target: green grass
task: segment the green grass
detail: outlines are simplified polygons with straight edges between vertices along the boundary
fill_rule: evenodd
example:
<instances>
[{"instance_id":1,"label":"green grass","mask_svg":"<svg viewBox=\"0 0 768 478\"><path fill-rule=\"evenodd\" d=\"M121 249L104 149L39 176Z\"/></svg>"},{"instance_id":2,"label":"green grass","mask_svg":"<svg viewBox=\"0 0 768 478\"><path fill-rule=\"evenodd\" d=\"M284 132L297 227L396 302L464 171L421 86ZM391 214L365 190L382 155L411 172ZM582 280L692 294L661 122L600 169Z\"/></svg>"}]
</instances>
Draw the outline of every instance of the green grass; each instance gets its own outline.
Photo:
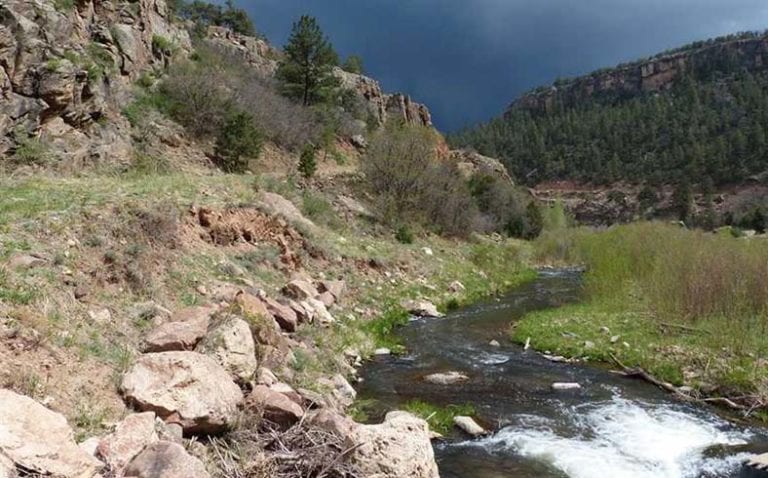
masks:
<instances>
[{"instance_id":1,"label":"green grass","mask_svg":"<svg viewBox=\"0 0 768 478\"><path fill-rule=\"evenodd\" d=\"M768 242L740 239L728 235L703 233L665 224L639 223L597 232L582 229L562 231L556 236L545 234L536 244L537 259L549 263L580 263L587 266L584 303L530 314L518 322L512 337L521 344L529 338L536 349L547 350L559 355L610 362L612 353L628 366L642 366L652 374L677 385L685 384L705 391L719 385L718 394L765 394L768 389L768 372L763 364L768 354L768 342L764 338L768 329ZM619 340L611 344L612 336L619 336ZM607 326L611 332L600 331ZM585 341L594 346L584 347Z\"/></svg>"},{"instance_id":2,"label":"green grass","mask_svg":"<svg viewBox=\"0 0 768 478\"><path fill-rule=\"evenodd\" d=\"M453 419L457 416L471 416L475 415L475 410L471 404L455 405L449 405L445 407L441 407L421 400L412 400L407 402L403 405L403 409L427 421L431 430L444 435L449 434L453 429Z\"/></svg>"}]
</instances>

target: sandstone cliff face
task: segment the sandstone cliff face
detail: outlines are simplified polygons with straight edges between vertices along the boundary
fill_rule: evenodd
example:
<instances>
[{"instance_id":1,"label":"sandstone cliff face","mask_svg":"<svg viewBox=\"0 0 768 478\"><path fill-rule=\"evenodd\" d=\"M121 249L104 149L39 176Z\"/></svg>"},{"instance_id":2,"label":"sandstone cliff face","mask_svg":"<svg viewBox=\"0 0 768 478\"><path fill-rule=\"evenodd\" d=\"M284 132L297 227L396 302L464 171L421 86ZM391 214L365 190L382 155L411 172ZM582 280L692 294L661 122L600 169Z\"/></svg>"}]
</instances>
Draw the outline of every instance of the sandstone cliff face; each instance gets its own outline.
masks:
<instances>
[{"instance_id":1,"label":"sandstone cliff face","mask_svg":"<svg viewBox=\"0 0 768 478\"><path fill-rule=\"evenodd\" d=\"M169 59L169 48L190 50L190 41L186 31L170 22L165 0L140 0L136 2L112 2L108 0L80 0L71 8L57 10L52 2L43 0L5 0L0 5L0 154L8 153L20 136L44 137L56 145L62 154L74 156L80 161L101 159L109 155L127 155L129 146L127 127L119 114L120 108L130 94L130 86L142 73L152 67L165 65Z\"/></svg>"},{"instance_id":2,"label":"sandstone cliff face","mask_svg":"<svg viewBox=\"0 0 768 478\"><path fill-rule=\"evenodd\" d=\"M596 95L632 96L637 94L669 90L685 71L703 68L718 68L718 62L737 62L743 68L750 71L758 71L768 68L768 35L764 37L711 43L701 47L651 59L608 70L603 70L571 80L563 84L525 94L510 105L507 115L514 110L547 111L553 107L556 101L567 106Z\"/></svg>"}]
</instances>

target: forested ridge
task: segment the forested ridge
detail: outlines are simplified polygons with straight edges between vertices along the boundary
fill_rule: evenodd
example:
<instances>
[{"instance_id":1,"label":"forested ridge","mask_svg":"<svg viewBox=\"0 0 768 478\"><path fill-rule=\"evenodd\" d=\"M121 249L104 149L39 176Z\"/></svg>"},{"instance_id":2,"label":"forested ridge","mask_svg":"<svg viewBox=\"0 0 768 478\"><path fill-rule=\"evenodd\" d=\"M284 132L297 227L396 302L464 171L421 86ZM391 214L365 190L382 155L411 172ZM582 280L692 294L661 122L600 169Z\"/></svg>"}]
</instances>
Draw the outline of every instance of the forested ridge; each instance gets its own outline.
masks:
<instances>
[{"instance_id":1,"label":"forested ridge","mask_svg":"<svg viewBox=\"0 0 768 478\"><path fill-rule=\"evenodd\" d=\"M535 90L514 103L504 116L453 135L450 139L454 146L473 147L483 154L500 158L519 181L532 184L555 179L570 179L604 184L622 180L653 185L665 183L687 183L708 187L740 182L768 170L768 60L768 35L749 34L701 42L676 50L659 76L664 81L650 88L640 82L633 90L628 72L635 71L638 82L645 81L661 56L572 80L559 80L553 88ZM584 89L601 81L612 86L598 91ZM669 64L678 71L669 74Z\"/></svg>"}]
</instances>

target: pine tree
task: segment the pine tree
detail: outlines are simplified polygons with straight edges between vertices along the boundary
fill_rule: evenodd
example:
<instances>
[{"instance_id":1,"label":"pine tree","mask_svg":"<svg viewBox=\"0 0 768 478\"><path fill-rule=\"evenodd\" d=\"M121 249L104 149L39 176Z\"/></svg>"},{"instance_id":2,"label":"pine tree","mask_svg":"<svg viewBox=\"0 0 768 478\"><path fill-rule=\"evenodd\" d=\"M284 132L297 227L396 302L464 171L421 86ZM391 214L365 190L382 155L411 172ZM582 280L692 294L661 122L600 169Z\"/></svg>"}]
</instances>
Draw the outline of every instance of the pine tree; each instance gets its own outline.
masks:
<instances>
[{"instance_id":1,"label":"pine tree","mask_svg":"<svg viewBox=\"0 0 768 478\"><path fill-rule=\"evenodd\" d=\"M316 171L317 167L316 158L316 147L313 145L306 145L301 154L298 167L299 171L306 180L312 177Z\"/></svg>"},{"instance_id":2,"label":"pine tree","mask_svg":"<svg viewBox=\"0 0 768 478\"><path fill-rule=\"evenodd\" d=\"M338 86L338 80L333 73L333 69L338 63L338 57L329 40L323 33L315 18L304 15L293 26L292 32L288 42L284 49L285 57L278 67L277 77L281 84L283 93L307 106L320 102L329 98Z\"/></svg>"}]
</instances>

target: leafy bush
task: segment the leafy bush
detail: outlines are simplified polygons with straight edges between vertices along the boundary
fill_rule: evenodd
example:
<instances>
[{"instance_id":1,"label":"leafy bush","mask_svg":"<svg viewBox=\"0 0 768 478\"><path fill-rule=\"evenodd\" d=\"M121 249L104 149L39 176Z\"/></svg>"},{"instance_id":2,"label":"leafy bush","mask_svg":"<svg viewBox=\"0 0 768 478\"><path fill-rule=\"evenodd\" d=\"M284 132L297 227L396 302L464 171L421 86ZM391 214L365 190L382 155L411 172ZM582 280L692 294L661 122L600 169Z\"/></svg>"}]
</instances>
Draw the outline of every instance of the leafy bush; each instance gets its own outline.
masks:
<instances>
[{"instance_id":1,"label":"leafy bush","mask_svg":"<svg viewBox=\"0 0 768 478\"><path fill-rule=\"evenodd\" d=\"M260 154L263 144L263 139L259 130L255 127L253 119L249 114L242 112L232 112L226 120L217 137L215 148L216 163L224 172L237 173L244 173L248 168L248 158L256 157Z\"/></svg>"},{"instance_id":2,"label":"leafy bush","mask_svg":"<svg viewBox=\"0 0 768 478\"><path fill-rule=\"evenodd\" d=\"M448 235L465 235L476 228L479 215L469 189L455 164L437 160L437 135L432 129L392 124L374 136L362 162L362 169L365 174L372 194L376 196L384 220L393 225L414 224Z\"/></svg>"},{"instance_id":3,"label":"leafy bush","mask_svg":"<svg viewBox=\"0 0 768 478\"><path fill-rule=\"evenodd\" d=\"M175 42L171 40L164 36L155 34L152 38L152 49L155 54L161 54L167 56L171 56L178 48Z\"/></svg>"}]
</instances>

